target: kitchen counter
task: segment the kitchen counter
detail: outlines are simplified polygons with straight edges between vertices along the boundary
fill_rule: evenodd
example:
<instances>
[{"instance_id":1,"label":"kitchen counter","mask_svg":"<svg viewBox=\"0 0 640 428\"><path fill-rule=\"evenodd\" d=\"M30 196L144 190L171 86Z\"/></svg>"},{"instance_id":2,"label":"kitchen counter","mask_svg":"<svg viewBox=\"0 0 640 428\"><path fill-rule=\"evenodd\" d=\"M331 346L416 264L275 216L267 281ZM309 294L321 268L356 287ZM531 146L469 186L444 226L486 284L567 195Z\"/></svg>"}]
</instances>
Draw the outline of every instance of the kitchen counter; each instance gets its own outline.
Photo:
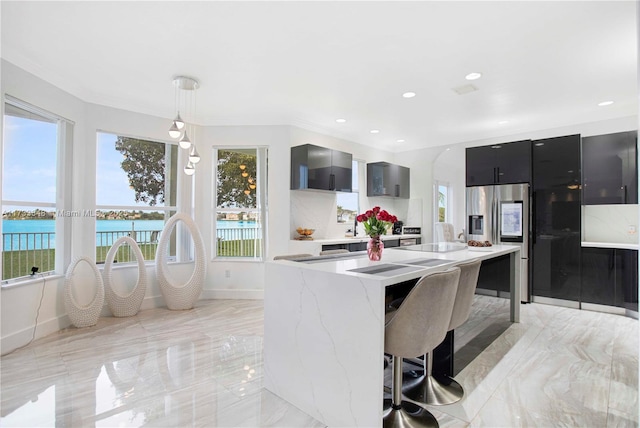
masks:
<instances>
[{"instance_id":1,"label":"kitchen counter","mask_svg":"<svg viewBox=\"0 0 640 428\"><path fill-rule=\"evenodd\" d=\"M603 248L622 249L639 250L639 244L621 243L597 242L596 242L582 241L581 244L582 247Z\"/></svg>"},{"instance_id":2,"label":"kitchen counter","mask_svg":"<svg viewBox=\"0 0 640 428\"><path fill-rule=\"evenodd\" d=\"M360 235L355 237L331 238L322 239L304 240L298 240L294 239L294 241L299 242L311 242L321 244L335 244L350 243L367 242L370 238L366 235ZM415 238L421 238L421 235L417 234L405 234L401 235L381 235L382 240L402 239Z\"/></svg>"},{"instance_id":3,"label":"kitchen counter","mask_svg":"<svg viewBox=\"0 0 640 428\"><path fill-rule=\"evenodd\" d=\"M518 246L497 245L481 251L465 248L459 251L439 252L421 251L424 246L385 249L381 261L371 262L364 252L349 253L337 258L312 257L302 261L281 260L267 262L264 303L264 384L267 389L299 408L328 426L381 426L382 422L385 297L387 287L407 281L414 281L429 272L444 270L461 262L476 259L484 260L505 255L510 255L511 321L519 322L520 289L520 251Z\"/></svg>"},{"instance_id":4,"label":"kitchen counter","mask_svg":"<svg viewBox=\"0 0 640 428\"><path fill-rule=\"evenodd\" d=\"M366 235L360 235L356 237L328 238L324 239L302 240L295 240L293 239L289 241L289 252L292 254L307 253L318 255L322 249L323 245L355 244L368 242L370 238ZM403 239L420 239L422 235L414 234L405 234L403 235L382 235L383 242L384 241Z\"/></svg>"}]
</instances>

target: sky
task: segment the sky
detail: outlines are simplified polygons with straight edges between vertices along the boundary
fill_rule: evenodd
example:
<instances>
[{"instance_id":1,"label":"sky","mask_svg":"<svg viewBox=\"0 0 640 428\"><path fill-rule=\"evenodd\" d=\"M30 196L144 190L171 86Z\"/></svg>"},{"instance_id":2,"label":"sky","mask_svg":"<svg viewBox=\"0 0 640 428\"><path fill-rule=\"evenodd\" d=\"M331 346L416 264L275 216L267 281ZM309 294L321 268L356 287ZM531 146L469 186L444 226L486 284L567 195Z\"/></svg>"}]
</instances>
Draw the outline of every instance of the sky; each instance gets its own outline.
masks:
<instances>
[{"instance_id":1,"label":"sky","mask_svg":"<svg viewBox=\"0 0 640 428\"><path fill-rule=\"evenodd\" d=\"M2 200L55 203L56 187L57 124L53 123L5 115L4 130L4 140L2 194ZM148 207L145 203L136 203L134 191L130 188L126 174L119 165L123 157L115 148L116 135L97 132L97 172L96 185L97 205L120 205ZM19 205L6 206L6 210L18 209ZM42 206L46 211L54 208ZM36 207L22 207L31 210Z\"/></svg>"}]
</instances>

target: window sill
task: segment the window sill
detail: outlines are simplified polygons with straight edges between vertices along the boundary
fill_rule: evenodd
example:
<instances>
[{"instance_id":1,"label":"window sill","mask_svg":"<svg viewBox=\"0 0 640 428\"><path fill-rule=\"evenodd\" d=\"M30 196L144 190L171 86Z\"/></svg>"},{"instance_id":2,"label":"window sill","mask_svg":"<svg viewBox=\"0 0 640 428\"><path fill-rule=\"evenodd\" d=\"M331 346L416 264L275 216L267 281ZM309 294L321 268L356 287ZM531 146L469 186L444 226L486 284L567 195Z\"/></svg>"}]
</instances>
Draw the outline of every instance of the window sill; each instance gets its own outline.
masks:
<instances>
[{"instance_id":1,"label":"window sill","mask_svg":"<svg viewBox=\"0 0 640 428\"><path fill-rule=\"evenodd\" d=\"M38 284L43 282L49 282L52 280L64 279L64 275L57 274L53 272L45 274L37 274L33 276L30 276L6 280L3 280L0 285L1 290L16 288L29 285Z\"/></svg>"}]
</instances>

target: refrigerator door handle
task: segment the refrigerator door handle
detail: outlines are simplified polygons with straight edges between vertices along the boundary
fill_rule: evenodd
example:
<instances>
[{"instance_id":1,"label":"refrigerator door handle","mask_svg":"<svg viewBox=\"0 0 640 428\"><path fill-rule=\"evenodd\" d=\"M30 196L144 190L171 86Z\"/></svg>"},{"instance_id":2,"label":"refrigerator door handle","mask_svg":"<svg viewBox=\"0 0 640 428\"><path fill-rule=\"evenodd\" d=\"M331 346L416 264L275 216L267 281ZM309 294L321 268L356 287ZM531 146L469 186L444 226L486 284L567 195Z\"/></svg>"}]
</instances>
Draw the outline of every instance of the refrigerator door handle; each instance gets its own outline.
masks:
<instances>
[{"instance_id":1,"label":"refrigerator door handle","mask_svg":"<svg viewBox=\"0 0 640 428\"><path fill-rule=\"evenodd\" d=\"M536 220L536 192L532 190L530 201L530 215L531 223L529 227L530 232L535 230ZM530 233L530 239L532 240L530 248L534 248L533 247L536 243L536 239L537 233Z\"/></svg>"}]
</instances>

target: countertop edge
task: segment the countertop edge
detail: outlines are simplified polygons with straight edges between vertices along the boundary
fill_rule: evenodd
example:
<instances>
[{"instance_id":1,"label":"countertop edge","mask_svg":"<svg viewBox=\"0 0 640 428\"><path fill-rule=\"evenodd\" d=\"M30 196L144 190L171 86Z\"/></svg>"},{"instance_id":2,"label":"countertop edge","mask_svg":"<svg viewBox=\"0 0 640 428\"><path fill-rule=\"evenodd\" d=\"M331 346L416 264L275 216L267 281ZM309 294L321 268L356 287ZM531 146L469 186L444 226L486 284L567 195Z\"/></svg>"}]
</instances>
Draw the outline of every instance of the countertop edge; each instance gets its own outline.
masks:
<instances>
[{"instance_id":1,"label":"countertop edge","mask_svg":"<svg viewBox=\"0 0 640 428\"><path fill-rule=\"evenodd\" d=\"M640 245L636 244L626 243L620 243L600 242L586 241L582 241L581 244L582 247L599 248L627 249L634 250L639 250Z\"/></svg>"}]
</instances>

